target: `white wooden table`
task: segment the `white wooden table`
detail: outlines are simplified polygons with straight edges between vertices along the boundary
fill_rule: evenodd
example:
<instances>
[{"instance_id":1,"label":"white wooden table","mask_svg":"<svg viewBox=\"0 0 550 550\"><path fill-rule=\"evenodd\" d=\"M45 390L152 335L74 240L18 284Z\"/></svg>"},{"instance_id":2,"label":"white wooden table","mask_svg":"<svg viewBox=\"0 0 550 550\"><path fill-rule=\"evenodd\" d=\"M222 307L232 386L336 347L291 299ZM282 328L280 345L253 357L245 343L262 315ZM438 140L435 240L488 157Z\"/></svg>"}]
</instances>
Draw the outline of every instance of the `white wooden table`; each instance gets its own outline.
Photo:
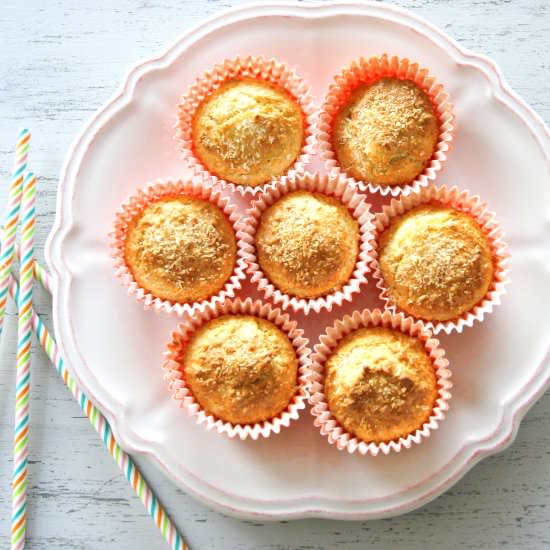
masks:
<instances>
[{"instance_id":1,"label":"white wooden table","mask_svg":"<svg viewBox=\"0 0 550 550\"><path fill-rule=\"evenodd\" d=\"M53 220L58 176L67 149L78 129L112 94L132 64L163 49L202 17L239 2L224 0L89 1L85 0L2 0L0 9L0 178L6 183L12 160L12 149L18 128L28 124L33 131L32 164L41 181L38 203L38 236L39 256ZM153 467L137 460L193 549L228 549L407 548L411 550L430 548L550 548L550 392L529 411L511 448L482 462L445 495L414 513L394 519L363 523L319 520L271 523L239 521L209 510L179 490ZM162 549L166 545L76 404L39 349L35 351L32 374L29 548L36 549ZM403 0L395 2L434 22L467 47L494 58L515 90L550 124L550 3L545 0ZM9 525L16 320L11 308L0 351L0 546L7 547ZM49 320L50 299L42 292L37 292L37 310ZM6 184L0 186L0 205L5 204Z\"/></svg>"}]
</instances>

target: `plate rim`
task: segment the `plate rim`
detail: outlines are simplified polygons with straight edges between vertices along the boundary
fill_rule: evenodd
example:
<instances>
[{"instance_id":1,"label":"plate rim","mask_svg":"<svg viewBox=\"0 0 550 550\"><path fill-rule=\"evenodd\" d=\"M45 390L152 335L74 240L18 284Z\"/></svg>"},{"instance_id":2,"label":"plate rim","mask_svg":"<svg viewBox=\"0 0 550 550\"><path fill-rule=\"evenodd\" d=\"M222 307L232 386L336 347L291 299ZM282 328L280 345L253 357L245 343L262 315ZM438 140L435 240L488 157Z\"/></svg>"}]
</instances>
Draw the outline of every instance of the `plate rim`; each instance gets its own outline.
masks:
<instances>
[{"instance_id":1,"label":"plate rim","mask_svg":"<svg viewBox=\"0 0 550 550\"><path fill-rule=\"evenodd\" d=\"M61 305L63 290L67 294L71 281L70 275L61 285L61 273L67 270L58 252L66 235L74 222L63 224L65 209L70 211L70 200L64 200L72 172L75 180L84 154L97 133L117 111L133 100L135 87L141 76L163 64L167 65L187 48L183 44L191 39L190 44L225 26L245 20L272 15L311 18L333 15L345 10L348 15L356 9L360 15L374 15L368 11L399 15L416 26L417 30L449 51L449 47L454 50L453 60L460 64L473 65L484 74L490 84L492 93L501 92L505 97L496 97L516 114L531 132L539 146L548 166L550 166L550 131L538 114L510 88L497 64L484 55L475 53L462 46L435 25L403 8L374 2L336 0L320 3L305 3L291 0L283 2L255 2L237 6L218 12L196 23L160 54L149 57L135 64L126 74L115 93L84 125L74 139L64 160L57 192L55 220L45 246L45 257L53 279L53 322L56 336L64 333ZM430 490L417 497L380 511L342 511L331 508L331 503L354 501L320 497L326 504L315 506L302 506L303 501L317 498L314 494L285 502L295 510L260 512L249 507L234 507L213 497L191 485L168 468L157 454L155 442L133 437L120 427L120 422L104 401L93 394L69 361L67 365L83 390L90 396L106 417L118 441L125 450L147 456L170 478L207 505L239 517L277 520L316 517L347 519L377 519L405 513L429 502L448 489L482 459L503 450L514 441L522 419L528 410L550 385L550 349L528 382L529 391L519 390L504 407L502 417L496 430L484 439L464 444L441 470L451 470L450 465L459 464L452 474L442 479ZM66 340L57 339L63 355L67 357ZM233 495L240 502L265 502ZM426 485L433 476L429 476L418 485Z\"/></svg>"}]
</instances>

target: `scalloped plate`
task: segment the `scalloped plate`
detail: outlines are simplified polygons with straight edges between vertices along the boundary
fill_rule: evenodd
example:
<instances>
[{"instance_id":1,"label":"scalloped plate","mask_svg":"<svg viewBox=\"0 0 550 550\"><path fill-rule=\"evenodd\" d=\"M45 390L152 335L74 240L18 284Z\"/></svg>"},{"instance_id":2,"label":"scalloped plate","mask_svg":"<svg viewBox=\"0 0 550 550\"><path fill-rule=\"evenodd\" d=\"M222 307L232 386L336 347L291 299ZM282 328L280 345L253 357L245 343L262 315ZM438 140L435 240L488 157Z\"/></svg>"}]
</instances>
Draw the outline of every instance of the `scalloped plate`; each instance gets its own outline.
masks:
<instances>
[{"instance_id":1,"label":"scalloped plate","mask_svg":"<svg viewBox=\"0 0 550 550\"><path fill-rule=\"evenodd\" d=\"M334 518L367 519L394 515L421 506L448 488L481 458L505 448L513 439L523 414L548 385L550 374L550 333L541 321L550 304L550 133L534 112L512 92L491 60L464 50L437 28L405 11L382 4L354 3L279 3L241 6L207 20L187 33L162 55L134 67L127 77L120 92L99 111L78 136L66 160L59 189L57 218L47 246L47 259L55 279L54 312L55 329L70 369L86 392L104 412L122 446L130 452L148 455L183 488L208 504L237 516L279 519L317 516ZM136 189L157 178L189 176L176 151L173 128L179 96L197 76L223 58L251 53L273 56L295 67L309 81L318 104L334 73L359 56L386 52L409 57L426 67L446 86L456 107L458 130L448 162L437 182L467 188L489 202L506 231L512 254L512 281L502 304L487 320L464 333L441 337L453 370L454 393L448 417L430 439L410 450L387 456L367 457L339 452L318 433L308 412L281 434L262 441L234 441L207 431L186 415L170 400L160 367L164 345L178 319L145 311L121 289L108 256L107 237L117 207ZM351 309L379 305L372 285L351 305L302 321L313 344L322 328Z\"/></svg>"}]
</instances>

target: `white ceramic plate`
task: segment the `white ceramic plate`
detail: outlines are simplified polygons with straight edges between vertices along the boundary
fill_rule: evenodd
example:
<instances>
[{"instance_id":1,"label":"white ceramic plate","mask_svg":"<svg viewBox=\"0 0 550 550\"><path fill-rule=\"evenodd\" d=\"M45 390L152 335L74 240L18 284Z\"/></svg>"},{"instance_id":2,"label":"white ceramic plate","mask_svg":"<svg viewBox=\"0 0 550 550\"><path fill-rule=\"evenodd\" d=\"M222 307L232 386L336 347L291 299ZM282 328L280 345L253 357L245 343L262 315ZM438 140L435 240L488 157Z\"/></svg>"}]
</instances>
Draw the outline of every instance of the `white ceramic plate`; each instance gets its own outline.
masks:
<instances>
[{"instance_id":1,"label":"white ceramic plate","mask_svg":"<svg viewBox=\"0 0 550 550\"><path fill-rule=\"evenodd\" d=\"M78 137L67 158L59 191L56 223L48 244L48 261L55 278L54 316L56 333L73 375L106 415L125 450L148 455L183 488L210 505L239 516L279 519L313 516L368 519L395 515L422 505L448 488L481 458L501 450L512 441L524 412L546 388L550 375L550 330L541 322L550 307L550 135L539 117L508 88L496 66L489 60L466 51L433 26L407 12L376 3L275 4L243 6L207 20L188 33L162 55L132 68L119 94L100 110ZM254 54L273 56L293 66L309 81L318 104L334 73L359 56L386 52L408 57L429 68L446 87L456 107L458 129L453 149L438 182L463 186L487 200L504 227L513 257L511 283L503 304L482 323L460 335L441 336L453 369L454 389L450 412L438 431L420 446L389 456L367 457L340 452L317 433L309 413L279 435L260 441L229 440L199 426L170 400L160 367L164 343L178 320L143 310L120 286L108 256L107 235L119 204L150 179L187 176L172 138L178 97L198 75L227 56ZM353 308L348 306L307 321L307 333L314 344L319 330ZM352 305L359 308L378 304L372 288Z\"/></svg>"}]
</instances>

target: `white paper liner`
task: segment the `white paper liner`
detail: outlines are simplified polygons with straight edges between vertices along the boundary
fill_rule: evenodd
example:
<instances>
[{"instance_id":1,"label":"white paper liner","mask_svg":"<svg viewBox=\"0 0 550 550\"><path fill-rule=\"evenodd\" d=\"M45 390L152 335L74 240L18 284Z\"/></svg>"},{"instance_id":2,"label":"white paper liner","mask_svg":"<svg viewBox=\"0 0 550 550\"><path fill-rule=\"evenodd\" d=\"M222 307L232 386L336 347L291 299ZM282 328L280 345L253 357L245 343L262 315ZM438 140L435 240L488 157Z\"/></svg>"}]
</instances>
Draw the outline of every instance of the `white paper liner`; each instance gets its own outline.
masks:
<instances>
[{"instance_id":1,"label":"white paper liner","mask_svg":"<svg viewBox=\"0 0 550 550\"><path fill-rule=\"evenodd\" d=\"M432 338L431 332L410 317L385 311L364 309L362 312L356 311L350 316L346 315L343 319L338 320L321 335L319 343L315 347L312 355L311 394L312 414L315 418L314 423L328 439L329 443L336 445L339 450L345 450L350 453L369 454L375 456L381 453L399 452L403 449L407 449L429 437L432 432L437 429L449 407L452 384L450 380L451 375L443 348L439 347L438 339ZM398 330L408 335L419 338L423 343L436 371L438 395L431 414L427 421L413 433L395 440L380 443L368 442L360 439L342 427L330 411L325 394L325 363L343 337L356 329L369 326L381 326Z\"/></svg>"},{"instance_id":2,"label":"white paper liner","mask_svg":"<svg viewBox=\"0 0 550 550\"><path fill-rule=\"evenodd\" d=\"M509 281L509 257L506 244L503 240L504 234L495 218L495 214L488 210L487 204L482 202L479 196L471 196L467 190L461 191L455 186L450 188L446 186L438 187L432 185L422 189L417 193L402 197L398 200L393 199L389 205L385 205L380 213L375 216L374 224L375 228L371 254L373 258L371 265L373 277L380 292L379 296L384 302L386 308L393 312L404 312L392 300L385 283L378 260L378 240L381 235L389 226L394 218L402 215L416 206L430 203L448 206L469 214L474 217L487 237L493 254L494 270L493 281L485 298L470 310L456 319L447 321L431 321L419 319L422 324L436 334L442 331L448 334L455 331L460 333L466 327L471 327L475 321L482 321L485 315L490 313L496 305L501 304L501 298L506 292L505 286Z\"/></svg>"},{"instance_id":3,"label":"white paper liner","mask_svg":"<svg viewBox=\"0 0 550 550\"><path fill-rule=\"evenodd\" d=\"M176 137L183 158L196 175L204 182L214 185L219 184L243 195L260 193L270 182L256 186L251 186L229 182L209 172L195 153L192 140L192 122L194 114L202 101L229 79L240 77L254 78L266 81L284 89L299 103L304 118L304 141L301 153L287 172L287 175L304 172L315 149L315 135L316 109L309 88L296 72L277 60L260 57L247 56L227 59L205 73L189 89L178 106L178 120L176 124Z\"/></svg>"},{"instance_id":4,"label":"white paper liner","mask_svg":"<svg viewBox=\"0 0 550 550\"><path fill-rule=\"evenodd\" d=\"M238 236L240 228L240 216L228 198L222 197L221 192L197 182L164 180L159 180L155 183L151 183L143 190L139 190L122 205L116 216L113 230L110 234L110 247L116 270L116 274L127 289L127 293L132 296L147 309L152 309L157 312L175 313L179 316L192 313L197 310L203 310L208 305L222 304L225 299L234 297L235 291L241 288L241 284L245 277L246 262L243 258L243 243ZM206 299L197 302L181 303L160 298L140 286L135 279L131 270L126 262L124 248L129 224L146 206L162 198L183 195L204 199L219 207L232 225L236 240L237 250L237 258L233 272L220 292Z\"/></svg>"},{"instance_id":5,"label":"white paper liner","mask_svg":"<svg viewBox=\"0 0 550 550\"><path fill-rule=\"evenodd\" d=\"M319 118L317 138L319 155L324 162L327 173L333 176L344 174L352 184L357 185L360 190L383 195L397 196L401 194L406 195L428 185L437 175L446 160L455 129L455 119L452 105L442 85L436 82L434 77L430 76L427 69L421 69L417 63L413 63L407 58L390 57L385 54L379 57L361 58L342 70L331 85L322 105ZM440 126L439 138L433 157L422 173L409 184L389 186L358 180L350 176L340 167L332 143L332 127L335 116L354 90L361 84L369 83L388 76L411 80L421 88L430 98L436 110Z\"/></svg>"},{"instance_id":6,"label":"white paper liner","mask_svg":"<svg viewBox=\"0 0 550 550\"><path fill-rule=\"evenodd\" d=\"M285 310L289 308L295 312L302 311L306 314L313 310L318 313L323 309L331 311L333 306L339 306L346 301L350 301L367 283L367 276L371 259L370 252L372 244L372 215L370 211L371 205L366 201L366 197L360 193L342 177L336 178L325 176L318 173L307 173L280 178L279 181L267 187L262 195L254 200L247 212L247 216L243 222L239 237L243 242L244 257L248 265L248 271L251 275L251 280L263 294L264 298L282 306ZM342 288L324 296L316 298L300 298L284 293L274 286L259 266L255 242L255 237L263 212L284 195L297 190L305 190L333 197L343 203L360 225L360 241L359 252L355 268L349 280Z\"/></svg>"},{"instance_id":7,"label":"white paper liner","mask_svg":"<svg viewBox=\"0 0 550 550\"><path fill-rule=\"evenodd\" d=\"M303 337L303 331L297 328L297 324L279 309L258 300L254 302L249 298L243 301L239 299L226 301L204 309L192 317L186 317L172 335L172 339L167 345L166 360L163 366L170 391L175 401L191 416L195 418L198 424L204 424L208 430L214 430L231 438L238 437L243 440L249 437L255 440L259 437L268 437L273 433L279 433L283 427L288 427L291 421L299 418L300 410L304 409L309 396L310 355L311 351L307 346L308 340ZM190 389L186 384L181 363L181 356L192 334L206 323L215 318L226 314L249 314L271 321L288 336L295 350L299 362L298 371L298 389L286 409L270 420L251 424L234 424L221 420L203 409L195 399Z\"/></svg>"}]
</instances>

